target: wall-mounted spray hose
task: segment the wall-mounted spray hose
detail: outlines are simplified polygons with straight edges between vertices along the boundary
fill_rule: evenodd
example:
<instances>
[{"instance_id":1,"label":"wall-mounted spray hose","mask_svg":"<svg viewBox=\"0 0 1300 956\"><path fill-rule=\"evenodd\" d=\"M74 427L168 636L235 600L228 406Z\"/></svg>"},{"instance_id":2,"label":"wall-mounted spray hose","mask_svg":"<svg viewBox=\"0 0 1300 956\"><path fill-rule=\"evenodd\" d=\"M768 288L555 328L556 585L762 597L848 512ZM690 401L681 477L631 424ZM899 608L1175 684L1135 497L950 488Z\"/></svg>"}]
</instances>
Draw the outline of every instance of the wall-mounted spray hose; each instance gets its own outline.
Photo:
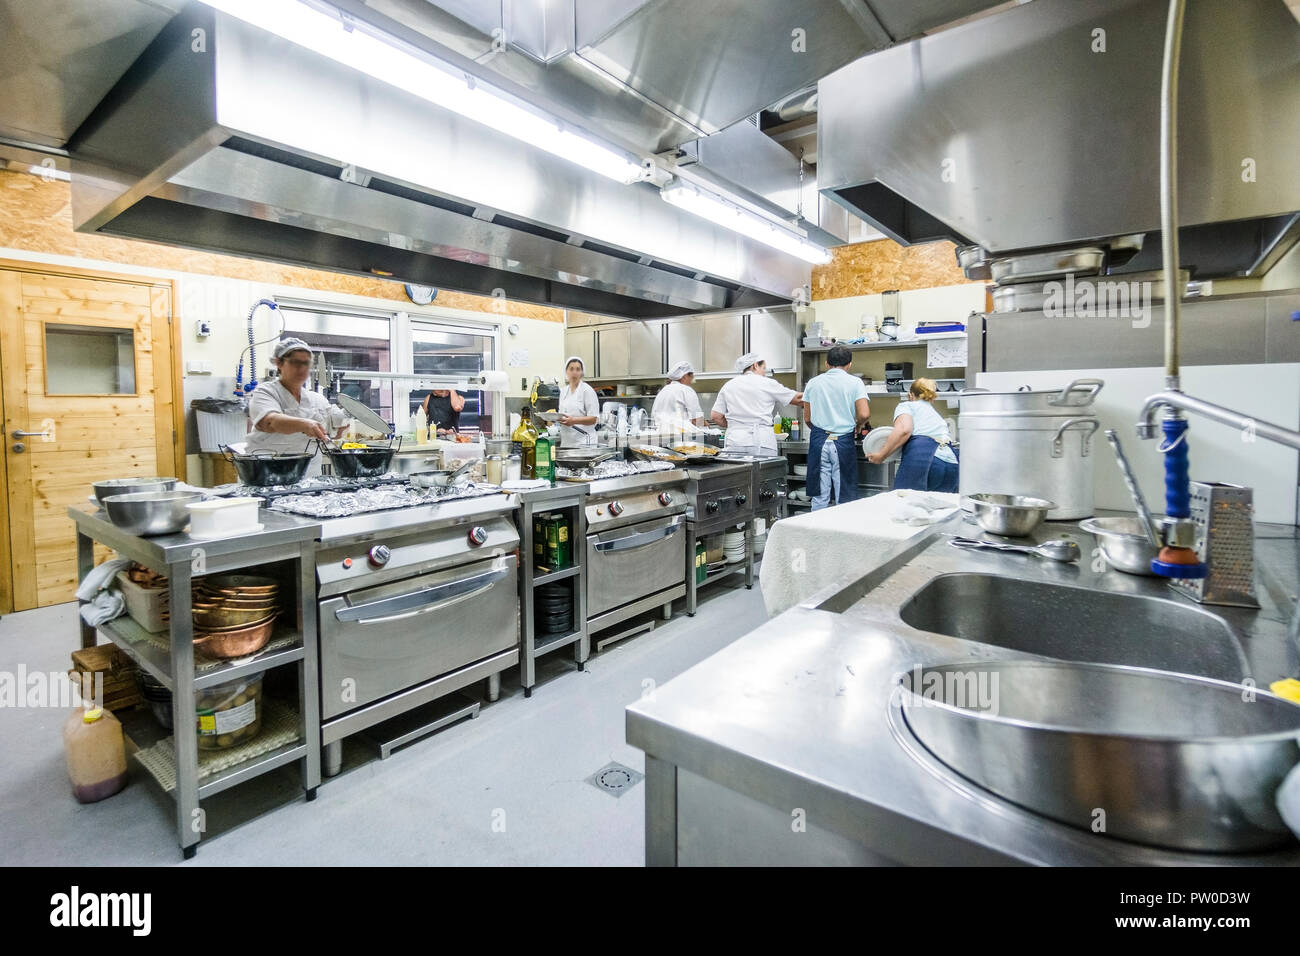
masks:
<instances>
[{"instance_id":1,"label":"wall-mounted spray hose","mask_svg":"<svg viewBox=\"0 0 1300 956\"><path fill-rule=\"evenodd\" d=\"M251 306L246 319L247 336L249 344L241 353L237 369L234 393L238 396L242 396L253 391L259 383L256 378L256 346L260 344L268 344L283 335L283 320L281 331L274 338L256 342L253 322L255 313L258 308L264 306L274 311L279 311L275 301L264 298L258 300ZM245 352L249 358L249 383L243 384L244 360Z\"/></svg>"},{"instance_id":2,"label":"wall-mounted spray hose","mask_svg":"<svg viewBox=\"0 0 1300 956\"><path fill-rule=\"evenodd\" d=\"M1162 80L1160 156L1162 254L1165 285L1165 353L1166 391L1180 392L1180 327L1182 290L1178 284L1179 255L1177 197L1177 100L1181 43L1186 0L1170 0L1163 53ZM1172 533L1151 563L1153 573L1170 578L1196 578L1206 576L1207 570L1193 549L1186 546L1186 527L1190 518L1190 469L1186 419L1177 408L1168 405L1166 415L1161 424L1164 440L1160 448L1165 457L1166 515L1173 522Z\"/></svg>"}]
</instances>

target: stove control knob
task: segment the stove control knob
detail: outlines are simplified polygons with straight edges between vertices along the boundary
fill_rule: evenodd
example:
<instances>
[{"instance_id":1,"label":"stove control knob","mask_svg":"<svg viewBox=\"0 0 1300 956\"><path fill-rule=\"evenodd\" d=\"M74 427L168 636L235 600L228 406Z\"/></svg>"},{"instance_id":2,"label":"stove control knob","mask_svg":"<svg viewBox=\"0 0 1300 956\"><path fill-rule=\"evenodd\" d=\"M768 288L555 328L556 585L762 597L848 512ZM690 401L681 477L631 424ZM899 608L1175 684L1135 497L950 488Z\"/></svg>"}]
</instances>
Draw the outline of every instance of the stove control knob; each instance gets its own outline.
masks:
<instances>
[{"instance_id":1,"label":"stove control knob","mask_svg":"<svg viewBox=\"0 0 1300 956\"><path fill-rule=\"evenodd\" d=\"M760 499L764 501L770 501L776 497L776 493L771 490L763 490L760 494Z\"/></svg>"},{"instance_id":2,"label":"stove control knob","mask_svg":"<svg viewBox=\"0 0 1300 956\"><path fill-rule=\"evenodd\" d=\"M624 512L624 506L618 501L613 501L609 504L608 508L610 515L617 517Z\"/></svg>"},{"instance_id":3,"label":"stove control knob","mask_svg":"<svg viewBox=\"0 0 1300 956\"><path fill-rule=\"evenodd\" d=\"M667 491L659 493L658 500L662 506L667 506L671 504L673 500L672 495Z\"/></svg>"},{"instance_id":4,"label":"stove control knob","mask_svg":"<svg viewBox=\"0 0 1300 956\"><path fill-rule=\"evenodd\" d=\"M353 559L349 557L343 559L342 563L343 569L350 569L353 565Z\"/></svg>"},{"instance_id":5,"label":"stove control knob","mask_svg":"<svg viewBox=\"0 0 1300 956\"><path fill-rule=\"evenodd\" d=\"M735 500L738 505L744 505L747 500L747 495L743 494L738 494L735 496Z\"/></svg>"},{"instance_id":6,"label":"stove control knob","mask_svg":"<svg viewBox=\"0 0 1300 956\"><path fill-rule=\"evenodd\" d=\"M375 567L383 567L388 563L391 557L391 551L386 545L376 545L369 550L368 555L370 564Z\"/></svg>"},{"instance_id":7,"label":"stove control knob","mask_svg":"<svg viewBox=\"0 0 1300 956\"><path fill-rule=\"evenodd\" d=\"M488 532L482 526L476 526L471 528L468 534L468 541L473 546L481 546L488 540Z\"/></svg>"},{"instance_id":8,"label":"stove control knob","mask_svg":"<svg viewBox=\"0 0 1300 956\"><path fill-rule=\"evenodd\" d=\"M712 514L717 513L720 506L718 501L708 501L705 507L707 513Z\"/></svg>"}]
</instances>

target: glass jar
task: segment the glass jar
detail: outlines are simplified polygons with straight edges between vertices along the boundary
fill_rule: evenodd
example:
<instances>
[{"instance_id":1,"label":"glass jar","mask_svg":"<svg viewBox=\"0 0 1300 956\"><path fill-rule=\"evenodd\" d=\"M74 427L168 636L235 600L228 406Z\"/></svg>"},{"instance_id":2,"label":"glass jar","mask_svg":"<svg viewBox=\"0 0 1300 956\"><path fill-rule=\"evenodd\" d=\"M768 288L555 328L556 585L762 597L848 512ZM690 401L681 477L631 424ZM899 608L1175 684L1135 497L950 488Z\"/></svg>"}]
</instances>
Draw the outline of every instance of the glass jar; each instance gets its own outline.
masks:
<instances>
[{"instance_id":1,"label":"glass jar","mask_svg":"<svg viewBox=\"0 0 1300 956\"><path fill-rule=\"evenodd\" d=\"M503 479L503 460L501 455L491 455L486 458L486 479L487 483L495 485L500 485Z\"/></svg>"},{"instance_id":2,"label":"glass jar","mask_svg":"<svg viewBox=\"0 0 1300 956\"><path fill-rule=\"evenodd\" d=\"M504 462L503 481L516 481L521 480L522 468L522 457L518 454L513 454Z\"/></svg>"}]
</instances>

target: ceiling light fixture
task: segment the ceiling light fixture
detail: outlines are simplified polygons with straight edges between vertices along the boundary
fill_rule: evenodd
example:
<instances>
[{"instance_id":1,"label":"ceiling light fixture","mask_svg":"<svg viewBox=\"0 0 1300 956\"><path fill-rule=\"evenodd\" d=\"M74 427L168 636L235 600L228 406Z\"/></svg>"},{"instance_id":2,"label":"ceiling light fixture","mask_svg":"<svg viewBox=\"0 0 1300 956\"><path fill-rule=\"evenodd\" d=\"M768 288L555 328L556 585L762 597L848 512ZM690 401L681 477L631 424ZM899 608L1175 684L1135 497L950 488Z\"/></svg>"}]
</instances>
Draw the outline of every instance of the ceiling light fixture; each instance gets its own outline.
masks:
<instances>
[{"instance_id":1,"label":"ceiling light fixture","mask_svg":"<svg viewBox=\"0 0 1300 956\"><path fill-rule=\"evenodd\" d=\"M719 195L699 189L678 179L659 190L661 198L679 208L781 251L798 257L814 265L826 264L832 259L829 251L790 229L742 208Z\"/></svg>"},{"instance_id":2,"label":"ceiling light fixture","mask_svg":"<svg viewBox=\"0 0 1300 956\"><path fill-rule=\"evenodd\" d=\"M448 65L439 66L380 35L369 33L362 23L326 13L299 0L202 0L206 5L492 129L619 182L630 183L642 178L643 167L631 155L574 131Z\"/></svg>"}]
</instances>

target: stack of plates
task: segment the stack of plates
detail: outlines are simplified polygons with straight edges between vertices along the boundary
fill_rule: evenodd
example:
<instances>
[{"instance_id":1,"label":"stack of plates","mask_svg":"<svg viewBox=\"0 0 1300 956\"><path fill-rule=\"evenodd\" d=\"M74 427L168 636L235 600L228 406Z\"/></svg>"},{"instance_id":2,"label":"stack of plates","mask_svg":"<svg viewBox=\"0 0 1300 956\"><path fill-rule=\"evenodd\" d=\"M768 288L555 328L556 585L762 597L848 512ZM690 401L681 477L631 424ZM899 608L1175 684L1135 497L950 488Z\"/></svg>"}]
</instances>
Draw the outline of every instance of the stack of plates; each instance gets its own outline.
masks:
<instances>
[{"instance_id":1,"label":"stack of plates","mask_svg":"<svg viewBox=\"0 0 1300 956\"><path fill-rule=\"evenodd\" d=\"M792 474L797 477L806 477L807 473L807 464L796 464L792 466Z\"/></svg>"},{"instance_id":2,"label":"stack of plates","mask_svg":"<svg viewBox=\"0 0 1300 956\"><path fill-rule=\"evenodd\" d=\"M568 580L537 587L534 596L534 620L537 637L554 636L574 631L572 591Z\"/></svg>"},{"instance_id":3,"label":"stack of plates","mask_svg":"<svg viewBox=\"0 0 1300 956\"><path fill-rule=\"evenodd\" d=\"M725 534L723 544L724 556L727 563L739 563L745 559L745 533L741 531L730 531Z\"/></svg>"}]
</instances>

